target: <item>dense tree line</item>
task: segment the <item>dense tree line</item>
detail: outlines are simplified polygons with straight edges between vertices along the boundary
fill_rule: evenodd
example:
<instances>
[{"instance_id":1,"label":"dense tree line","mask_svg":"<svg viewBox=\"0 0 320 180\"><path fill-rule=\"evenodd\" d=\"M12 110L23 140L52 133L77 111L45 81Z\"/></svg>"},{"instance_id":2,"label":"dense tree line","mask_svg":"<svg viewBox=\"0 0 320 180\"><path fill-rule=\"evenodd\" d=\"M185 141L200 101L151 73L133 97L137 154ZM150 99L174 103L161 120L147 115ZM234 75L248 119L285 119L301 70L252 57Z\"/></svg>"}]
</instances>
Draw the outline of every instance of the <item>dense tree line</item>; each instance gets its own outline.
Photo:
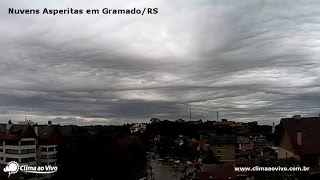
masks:
<instances>
[{"instance_id":1,"label":"dense tree line","mask_svg":"<svg viewBox=\"0 0 320 180\"><path fill-rule=\"evenodd\" d=\"M146 164L145 147L140 139L130 134L128 127L124 126L97 126L95 127L73 127L72 137L66 137L63 142L59 147L58 156L58 162L60 165L59 170L55 178L60 180L61 179L98 180L106 179L111 180L134 180L139 178L145 170Z\"/></svg>"}]
</instances>

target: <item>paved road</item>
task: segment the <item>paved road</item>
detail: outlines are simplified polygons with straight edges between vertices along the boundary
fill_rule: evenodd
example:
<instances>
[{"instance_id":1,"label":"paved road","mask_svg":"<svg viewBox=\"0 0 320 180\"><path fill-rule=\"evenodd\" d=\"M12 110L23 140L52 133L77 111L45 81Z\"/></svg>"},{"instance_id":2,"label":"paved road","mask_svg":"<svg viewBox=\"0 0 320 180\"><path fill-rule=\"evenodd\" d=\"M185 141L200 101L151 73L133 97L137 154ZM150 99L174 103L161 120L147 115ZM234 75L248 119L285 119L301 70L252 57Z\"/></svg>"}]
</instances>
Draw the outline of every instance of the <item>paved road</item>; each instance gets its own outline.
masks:
<instances>
[{"instance_id":1,"label":"paved road","mask_svg":"<svg viewBox=\"0 0 320 180\"><path fill-rule=\"evenodd\" d=\"M180 180L181 177L183 177L181 173L178 173L176 174L170 171L170 167L166 166L162 166L157 160L150 159L150 161L149 161L152 168L152 170L155 180Z\"/></svg>"}]
</instances>

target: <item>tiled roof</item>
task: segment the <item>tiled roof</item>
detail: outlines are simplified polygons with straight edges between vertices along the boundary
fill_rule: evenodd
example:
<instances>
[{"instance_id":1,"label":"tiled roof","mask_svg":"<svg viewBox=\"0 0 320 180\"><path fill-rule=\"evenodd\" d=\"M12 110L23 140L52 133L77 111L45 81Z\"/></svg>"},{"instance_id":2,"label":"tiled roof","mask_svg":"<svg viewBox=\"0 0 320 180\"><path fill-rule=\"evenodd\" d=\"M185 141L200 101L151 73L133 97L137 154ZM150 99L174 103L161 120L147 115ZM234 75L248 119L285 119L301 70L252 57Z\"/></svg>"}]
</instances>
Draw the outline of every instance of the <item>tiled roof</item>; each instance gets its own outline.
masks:
<instances>
[{"instance_id":1,"label":"tiled roof","mask_svg":"<svg viewBox=\"0 0 320 180\"><path fill-rule=\"evenodd\" d=\"M320 145L319 141L320 135L320 117L300 117L296 118L282 118L280 124L283 129L285 129L288 134L291 143L294 150L295 154L306 155L316 154L320 154ZM301 131L302 137L302 144L298 146L297 139L297 133Z\"/></svg>"},{"instance_id":2,"label":"tiled roof","mask_svg":"<svg viewBox=\"0 0 320 180\"><path fill-rule=\"evenodd\" d=\"M0 139L19 139L24 137L30 134L27 134L27 131L31 132L31 135L32 136L36 135L35 134L33 130L28 129L32 127L29 125L11 124L11 125L10 129L7 130L6 128L7 124L0 124Z\"/></svg>"},{"instance_id":3,"label":"tiled roof","mask_svg":"<svg viewBox=\"0 0 320 180\"><path fill-rule=\"evenodd\" d=\"M207 143L211 145L218 144L236 144L237 140L236 136L226 135L217 135L213 136L209 138Z\"/></svg>"},{"instance_id":4,"label":"tiled roof","mask_svg":"<svg viewBox=\"0 0 320 180\"><path fill-rule=\"evenodd\" d=\"M237 143L241 144L250 143L251 143L250 139L246 137L242 137L240 136L238 137L237 138Z\"/></svg>"},{"instance_id":5,"label":"tiled roof","mask_svg":"<svg viewBox=\"0 0 320 180\"><path fill-rule=\"evenodd\" d=\"M38 128L38 135L40 139L48 139L56 127L56 126L51 125L53 126L51 126L43 125L41 126L37 126Z\"/></svg>"}]
</instances>

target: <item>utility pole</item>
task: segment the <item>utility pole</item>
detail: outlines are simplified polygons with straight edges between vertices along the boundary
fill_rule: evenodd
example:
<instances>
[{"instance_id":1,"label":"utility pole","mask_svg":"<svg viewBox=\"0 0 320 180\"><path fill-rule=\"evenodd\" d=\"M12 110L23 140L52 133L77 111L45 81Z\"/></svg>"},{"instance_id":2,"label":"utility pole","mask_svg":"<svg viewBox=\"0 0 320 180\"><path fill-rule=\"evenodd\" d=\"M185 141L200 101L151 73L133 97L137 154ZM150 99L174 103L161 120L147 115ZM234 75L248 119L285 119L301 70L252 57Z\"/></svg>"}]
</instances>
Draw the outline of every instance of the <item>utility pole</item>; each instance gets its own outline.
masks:
<instances>
[{"instance_id":1,"label":"utility pole","mask_svg":"<svg viewBox=\"0 0 320 180\"><path fill-rule=\"evenodd\" d=\"M190 109L190 113L189 118L190 116L190 122L192 120L191 111L191 107Z\"/></svg>"}]
</instances>

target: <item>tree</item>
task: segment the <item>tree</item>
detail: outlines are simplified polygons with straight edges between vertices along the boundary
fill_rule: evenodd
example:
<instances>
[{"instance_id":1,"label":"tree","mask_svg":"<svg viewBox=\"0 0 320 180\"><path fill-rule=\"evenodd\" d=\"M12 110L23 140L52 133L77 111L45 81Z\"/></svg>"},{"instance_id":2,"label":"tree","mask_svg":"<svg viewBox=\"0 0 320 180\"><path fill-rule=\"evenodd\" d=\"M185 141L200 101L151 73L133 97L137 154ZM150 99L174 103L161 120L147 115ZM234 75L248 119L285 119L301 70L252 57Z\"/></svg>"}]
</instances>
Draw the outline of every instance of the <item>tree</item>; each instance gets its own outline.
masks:
<instances>
[{"instance_id":1,"label":"tree","mask_svg":"<svg viewBox=\"0 0 320 180\"><path fill-rule=\"evenodd\" d=\"M209 150L207 150L203 160L204 165L205 164L219 164L221 163L217 158L214 153L210 148Z\"/></svg>"},{"instance_id":2,"label":"tree","mask_svg":"<svg viewBox=\"0 0 320 180\"><path fill-rule=\"evenodd\" d=\"M58 158L59 168L55 179L64 180L70 179L93 180L107 179L110 180L116 180L120 179L133 180L137 179L146 168L146 152L143 144L138 137L131 136L127 126L91 126L89 127L76 127L71 138L64 141L59 145Z\"/></svg>"}]
</instances>

